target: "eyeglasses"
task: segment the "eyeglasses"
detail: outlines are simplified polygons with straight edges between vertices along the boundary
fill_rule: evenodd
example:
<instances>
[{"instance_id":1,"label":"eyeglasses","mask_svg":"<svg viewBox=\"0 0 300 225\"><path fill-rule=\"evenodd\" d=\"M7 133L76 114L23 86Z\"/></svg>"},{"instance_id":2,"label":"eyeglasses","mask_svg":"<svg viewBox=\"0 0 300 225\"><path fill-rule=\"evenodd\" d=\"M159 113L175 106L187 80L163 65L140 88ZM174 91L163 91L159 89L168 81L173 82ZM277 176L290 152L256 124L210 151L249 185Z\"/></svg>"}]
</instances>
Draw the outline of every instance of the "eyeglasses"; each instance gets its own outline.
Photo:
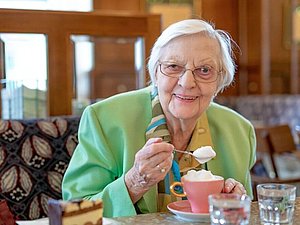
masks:
<instances>
[{"instance_id":1,"label":"eyeglasses","mask_svg":"<svg viewBox=\"0 0 300 225\"><path fill-rule=\"evenodd\" d=\"M174 78L179 78L184 75L187 70L191 71L194 77L194 79L200 82L207 83L215 82L217 79L219 74L221 74L221 71L218 71L212 67L208 65L203 65L198 67L194 69L188 69L181 65L179 65L175 63L168 63L164 62L163 64L162 61L159 65L160 69L160 71L163 75Z\"/></svg>"}]
</instances>

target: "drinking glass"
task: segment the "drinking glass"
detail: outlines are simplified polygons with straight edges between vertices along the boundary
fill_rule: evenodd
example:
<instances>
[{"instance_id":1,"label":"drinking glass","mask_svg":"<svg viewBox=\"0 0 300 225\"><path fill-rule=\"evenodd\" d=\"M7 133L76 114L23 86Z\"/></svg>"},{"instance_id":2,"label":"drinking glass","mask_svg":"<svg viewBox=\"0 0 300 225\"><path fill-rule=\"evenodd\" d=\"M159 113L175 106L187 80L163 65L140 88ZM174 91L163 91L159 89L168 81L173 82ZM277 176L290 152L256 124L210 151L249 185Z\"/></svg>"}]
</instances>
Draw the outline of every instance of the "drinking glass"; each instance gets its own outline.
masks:
<instances>
[{"instance_id":1,"label":"drinking glass","mask_svg":"<svg viewBox=\"0 0 300 225\"><path fill-rule=\"evenodd\" d=\"M246 195L230 194L220 193L222 194L214 194L209 196L209 208L211 223L211 225L223 224L232 225L245 225L249 224L250 213L251 205L251 201L250 197Z\"/></svg>"},{"instance_id":2,"label":"drinking glass","mask_svg":"<svg viewBox=\"0 0 300 225\"><path fill-rule=\"evenodd\" d=\"M291 224L293 217L294 207L296 196L296 186L287 184L277 184L267 183L265 184L261 184L257 186L257 191L259 207L260 217L262 223L267 224Z\"/></svg>"}]
</instances>

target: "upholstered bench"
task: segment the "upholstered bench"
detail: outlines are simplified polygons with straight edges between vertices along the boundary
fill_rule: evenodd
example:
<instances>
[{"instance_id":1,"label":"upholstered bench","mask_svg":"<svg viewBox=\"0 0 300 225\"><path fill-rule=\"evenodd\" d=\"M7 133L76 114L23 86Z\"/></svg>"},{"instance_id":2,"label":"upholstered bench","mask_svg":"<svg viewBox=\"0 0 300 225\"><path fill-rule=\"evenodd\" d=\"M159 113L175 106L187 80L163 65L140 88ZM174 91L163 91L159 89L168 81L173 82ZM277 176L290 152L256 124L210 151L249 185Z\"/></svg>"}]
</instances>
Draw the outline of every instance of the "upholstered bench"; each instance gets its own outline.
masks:
<instances>
[{"instance_id":1,"label":"upholstered bench","mask_svg":"<svg viewBox=\"0 0 300 225\"><path fill-rule=\"evenodd\" d=\"M71 156L78 142L77 137L78 126L80 117L74 116L64 116L55 118L41 119L7 120L0 120L0 199L5 199L12 213L21 220L29 220L48 216L47 202L49 198L61 199L61 182Z\"/></svg>"}]
</instances>

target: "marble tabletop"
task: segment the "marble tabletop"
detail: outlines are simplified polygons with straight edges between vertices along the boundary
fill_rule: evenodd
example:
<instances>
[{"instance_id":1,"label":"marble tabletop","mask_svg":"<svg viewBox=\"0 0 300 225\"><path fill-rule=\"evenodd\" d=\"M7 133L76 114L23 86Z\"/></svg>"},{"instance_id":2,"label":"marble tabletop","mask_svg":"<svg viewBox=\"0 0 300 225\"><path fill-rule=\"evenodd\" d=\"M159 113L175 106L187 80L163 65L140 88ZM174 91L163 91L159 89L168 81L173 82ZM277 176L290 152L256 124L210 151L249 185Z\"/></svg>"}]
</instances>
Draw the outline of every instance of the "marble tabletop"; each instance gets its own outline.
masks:
<instances>
[{"instance_id":1,"label":"marble tabletop","mask_svg":"<svg viewBox=\"0 0 300 225\"><path fill-rule=\"evenodd\" d=\"M179 218L171 212L167 212L163 213L153 213L145 214L134 216L127 217L107 218L103 218L103 225L126 225L139 224L162 225L166 225L181 224L188 225L197 224L210 225L210 221L204 222L188 222L183 220ZM250 221L249 225L256 225L260 224L258 202L252 202L251 207L251 212ZM49 221L48 218L37 219L39 220L27 221L18 221L17 224L22 225L49 225ZM300 224L300 197L297 197L296 201L294 214L293 219L293 224L295 225Z\"/></svg>"},{"instance_id":2,"label":"marble tabletop","mask_svg":"<svg viewBox=\"0 0 300 225\"><path fill-rule=\"evenodd\" d=\"M103 224L106 225L122 225L143 224L164 225L183 224L188 225L197 224L210 225L210 222L188 222L183 220L179 218L175 215L170 212L165 212L167 213L155 213L145 214L134 216L129 217L109 218L104 218ZM252 202L251 207L251 212L249 225L256 225L260 224L258 204L258 202ZM300 224L300 197L297 197L295 207L293 221L293 225Z\"/></svg>"}]
</instances>

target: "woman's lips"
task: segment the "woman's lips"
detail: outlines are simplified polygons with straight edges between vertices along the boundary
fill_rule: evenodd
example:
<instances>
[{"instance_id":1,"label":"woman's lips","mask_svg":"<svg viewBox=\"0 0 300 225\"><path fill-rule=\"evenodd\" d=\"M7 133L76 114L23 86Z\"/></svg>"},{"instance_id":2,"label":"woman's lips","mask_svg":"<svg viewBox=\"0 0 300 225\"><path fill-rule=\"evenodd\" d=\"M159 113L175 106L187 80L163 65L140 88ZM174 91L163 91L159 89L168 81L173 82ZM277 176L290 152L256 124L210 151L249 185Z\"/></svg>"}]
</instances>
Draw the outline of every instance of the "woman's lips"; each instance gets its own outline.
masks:
<instances>
[{"instance_id":1,"label":"woman's lips","mask_svg":"<svg viewBox=\"0 0 300 225\"><path fill-rule=\"evenodd\" d=\"M176 98L182 101L193 101L197 99L199 97L197 96L186 96L174 94L175 98Z\"/></svg>"}]
</instances>

